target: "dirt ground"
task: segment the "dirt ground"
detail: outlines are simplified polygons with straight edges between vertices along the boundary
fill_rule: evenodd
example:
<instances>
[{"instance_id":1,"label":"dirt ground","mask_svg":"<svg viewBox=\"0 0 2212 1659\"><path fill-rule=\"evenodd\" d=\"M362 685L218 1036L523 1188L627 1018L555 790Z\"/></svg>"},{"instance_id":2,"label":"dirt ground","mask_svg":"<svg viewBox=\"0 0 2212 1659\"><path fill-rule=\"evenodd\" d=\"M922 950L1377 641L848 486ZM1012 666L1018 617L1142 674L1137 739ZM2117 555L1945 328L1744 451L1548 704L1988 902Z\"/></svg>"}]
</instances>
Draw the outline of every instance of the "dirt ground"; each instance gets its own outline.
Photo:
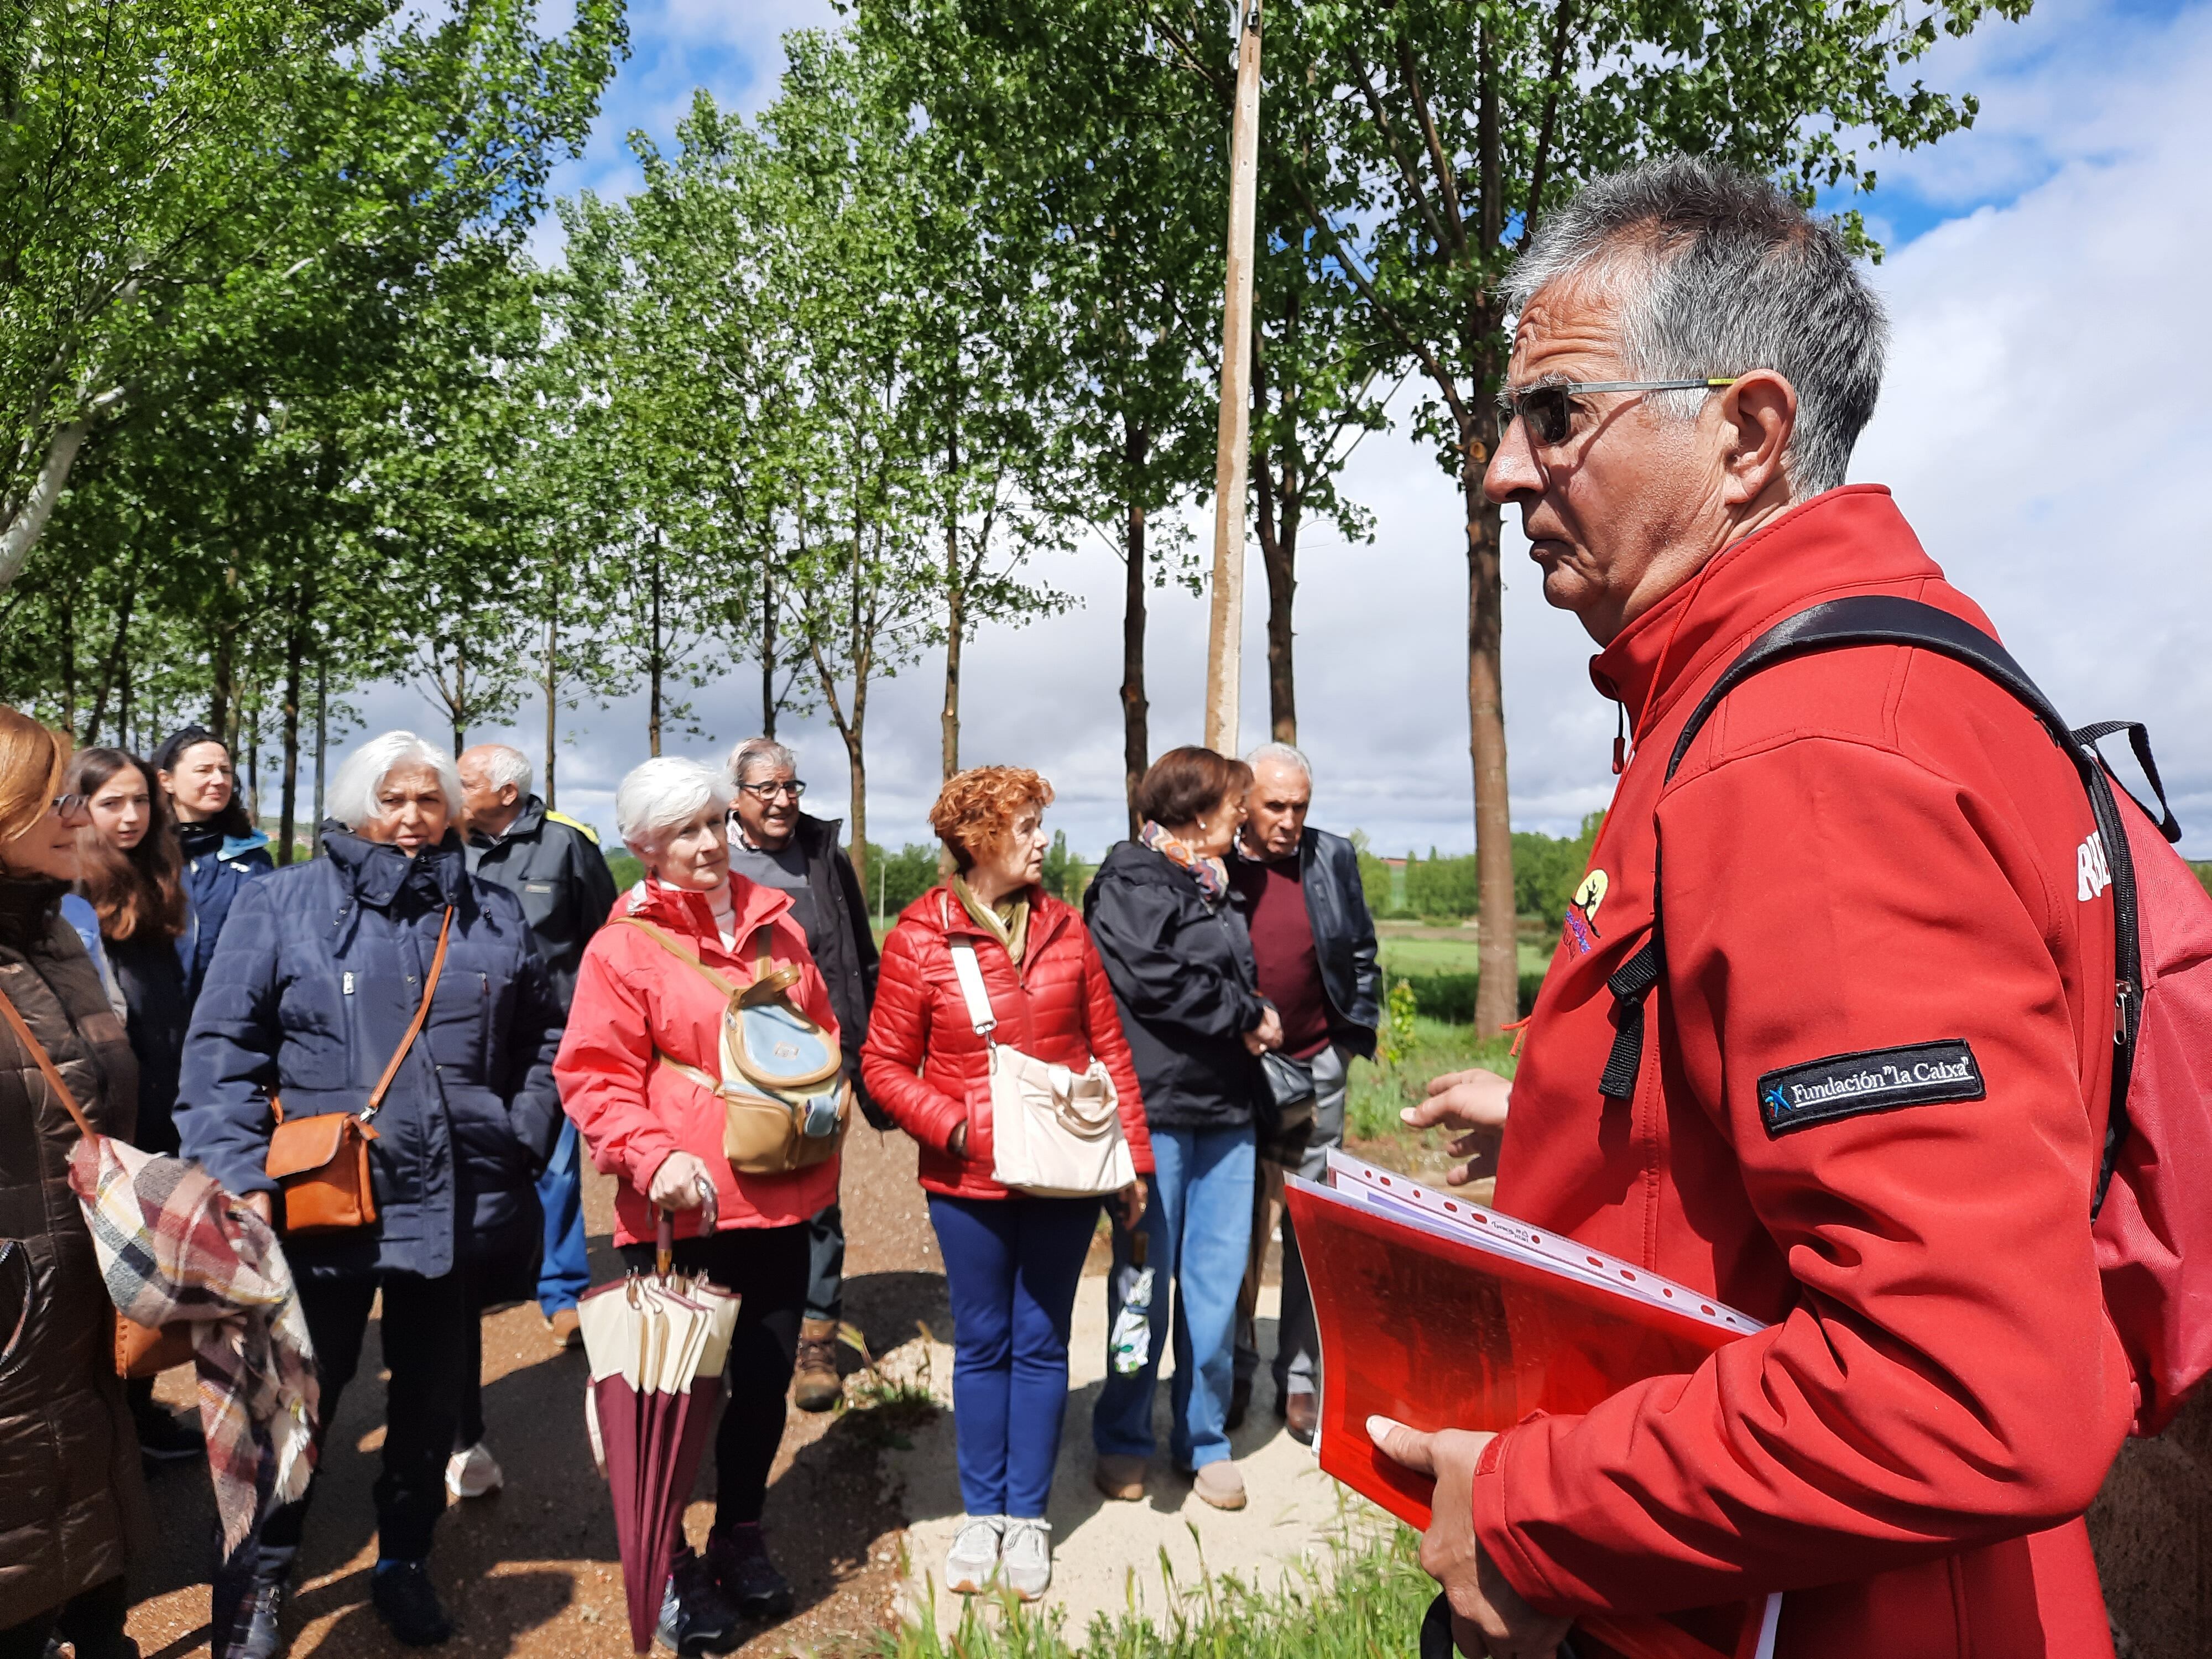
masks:
<instances>
[{"instance_id":1,"label":"dirt ground","mask_svg":"<svg viewBox=\"0 0 2212 1659\"><path fill-rule=\"evenodd\" d=\"M581 1407L586 1370L581 1352L556 1353L534 1304L488 1316L483 1342L487 1437L507 1474L503 1492L447 1509L431 1570L460 1632L445 1653L526 1659L627 1654L630 1649L611 1510L586 1443ZM755 1635L742 1651L754 1658L859 1649L890 1619L900 1579L902 1523L897 1483L883 1470L884 1452L904 1437L878 1412L858 1410L830 1414L790 1413L764 1516L772 1553L798 1592L794 1617ZM375 1544L372 1492L384 1430L380 1361L374 1333L326 1445L290 1617L294 1655L364 1659L400 1654L368 1603ZM928 1326L940 1343L951 1335L940 1261L915 1172L915 1144L859 1127L848 1139L842 1194L848 1240L845 1312L877 1353L890 1352ZM147 1659L183 1659L208 1653L209 1578L216 1563L216 1522L204 1465L190 1462L167 1467L149 1482L157 1523L154 1548L134 1576L131 1631ZM612 1182L587 1170L586 1214L595 1281L620 1274L611 1248ZM695 1542L702 1541L713 1515L711 1455L686 1520ZM162 1377L159 1396L181 1409L192 1397L188 1369Z\"/></svg>"}]
</instances>

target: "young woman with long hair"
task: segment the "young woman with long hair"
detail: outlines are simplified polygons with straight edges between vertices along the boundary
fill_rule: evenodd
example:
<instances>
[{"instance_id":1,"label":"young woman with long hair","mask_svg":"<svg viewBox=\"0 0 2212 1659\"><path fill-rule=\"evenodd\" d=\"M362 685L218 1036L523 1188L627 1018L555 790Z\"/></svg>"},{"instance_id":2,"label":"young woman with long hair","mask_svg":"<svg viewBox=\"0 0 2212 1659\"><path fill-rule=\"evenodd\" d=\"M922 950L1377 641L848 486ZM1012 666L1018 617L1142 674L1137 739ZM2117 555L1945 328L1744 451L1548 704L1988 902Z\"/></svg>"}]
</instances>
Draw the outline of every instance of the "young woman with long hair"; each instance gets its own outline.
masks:
<instances>
[{"instance_id":1,"label":"young woman with long hair","mask_svg":"<svg viewBox=\"0 0 2212 1659\"><path fill-rule=\"evenodd\" d=\"M237 794L233 759L220 737L204 727L190 725L172 734L151 757L155 778L176 825L187 904L185 927L177 946L185 968L187 1006L198 998L230 908L243 884L276 868L267 836L258 831Z\"/></svg>"}]
</instances>

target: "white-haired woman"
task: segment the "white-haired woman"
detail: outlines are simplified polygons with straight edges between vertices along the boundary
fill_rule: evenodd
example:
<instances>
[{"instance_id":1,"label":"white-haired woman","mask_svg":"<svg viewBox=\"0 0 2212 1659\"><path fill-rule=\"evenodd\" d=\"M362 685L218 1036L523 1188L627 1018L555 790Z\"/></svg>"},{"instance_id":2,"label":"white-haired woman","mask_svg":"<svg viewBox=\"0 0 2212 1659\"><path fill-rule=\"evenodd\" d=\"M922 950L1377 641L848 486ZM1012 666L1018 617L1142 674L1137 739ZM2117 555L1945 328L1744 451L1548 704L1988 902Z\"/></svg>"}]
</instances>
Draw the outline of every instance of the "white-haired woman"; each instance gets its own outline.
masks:
<instances>
[{"instance_id":1,"label":"white-haired woman","mask_svg":"<svg viewBox=\"0 0 2212 1659\"><path fill-rule=\"evenodd\" d=\"M729 988L752 981L763 956L799 973L789 995L838 1052L837 1020L787 894L732 872L726 826L732 787L722 773L688 758L648 760L623 780L615 802L620 832L646 873L585 950L556 1071L564 1105L599 1168L622 1179L616 1202L616 1243L633 1266L650 1267L659 1209L677 1212L676 1262L740 1294L740 1313L725 1374L728 1398L716 1437L717 1516L703 1556L682 1544L663 1603L661 1638L681 1654L726 1651L740 1640L740 1617L780 1617L791 1609L792 1589L769 1557L759 1526L770 1468L781 1436L809 1278L808 1222L836 1195L836 1156L775 1175L738 1172L724 1152L725 1104L716 1091ZM702 1181L716 1192L713 1231L703 1229Z\"/></svg>"},{"instance_id":2,"label":"white-haired woman","mask_svg":"<svg viewBox=\"0 0 2212 1659\"><path fill-rule=\"evenodd\" d=\"M375 1488L380 1553L372 1584L374 1605L403 1644L430 1645L452 1631L423 1565L441 1510L473 1316L468 1283L482 1264L530 1253L538 1225L532 1182L551 1152L562 1118L552 1071L562 1018L515 896L467 873L458 831L463 792L451 757L414 734L394 731L364 743L339 769L319 860L283 868L240 890L211 963L186 1036L177 1119L184 1153L282 1225L280 1188L265 1173L277 1099L286 1119L362 1110L388 1064L397 1066L376 1115L370 1158L378 1217L368 1227L287 1239L319 1364L325 1425L356 1370L373 1301L381 1292L383 1362L389 1374L383 1474ZM216 1654L255 1656L281 1650L276 1619L304 1521L305 1502L269 1516L250 1559L228 1564L216 1587ZM419 1036L407 1039L434 969L436 978Z\"/></svg>"}]
</instances>

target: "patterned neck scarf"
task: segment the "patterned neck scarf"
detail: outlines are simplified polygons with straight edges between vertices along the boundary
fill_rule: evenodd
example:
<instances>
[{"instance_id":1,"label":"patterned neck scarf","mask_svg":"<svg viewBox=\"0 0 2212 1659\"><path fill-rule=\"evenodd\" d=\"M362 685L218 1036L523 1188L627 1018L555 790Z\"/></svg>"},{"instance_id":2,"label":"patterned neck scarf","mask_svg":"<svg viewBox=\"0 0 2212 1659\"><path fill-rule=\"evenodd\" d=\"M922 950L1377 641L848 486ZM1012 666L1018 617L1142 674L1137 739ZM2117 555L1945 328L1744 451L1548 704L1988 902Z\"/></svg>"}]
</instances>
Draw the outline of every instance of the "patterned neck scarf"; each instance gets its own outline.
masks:
<instances>
[{"instance_id":1,"label":"patterned neck scarf","mask_svg":"<svg viewBox=\"0 0 2212 1659\"><path fill-rule=\"evenodd\" d=\"M1005 947L1011 962L1018 968L1023 960L1029 911L1028 889L1024 888L1000 900L995 906L983 906L963 878L955 873L949 881L951 890L974 922Z\"/></svg>"},{"instance_id":2,"label":"patterned neck scarf","mask_svg":"<svg viewBox=\"0 0 2212 1659\"><path fill-rule=\"evenodd\" d=\"M1201 856L1158 823L1147 819L1137 837L1141 844L1156 852L1194 876L1209 905L1219 905L1228 888L1228 873L1225 860L1217 856Z\"/></svg>"}]
</instances>

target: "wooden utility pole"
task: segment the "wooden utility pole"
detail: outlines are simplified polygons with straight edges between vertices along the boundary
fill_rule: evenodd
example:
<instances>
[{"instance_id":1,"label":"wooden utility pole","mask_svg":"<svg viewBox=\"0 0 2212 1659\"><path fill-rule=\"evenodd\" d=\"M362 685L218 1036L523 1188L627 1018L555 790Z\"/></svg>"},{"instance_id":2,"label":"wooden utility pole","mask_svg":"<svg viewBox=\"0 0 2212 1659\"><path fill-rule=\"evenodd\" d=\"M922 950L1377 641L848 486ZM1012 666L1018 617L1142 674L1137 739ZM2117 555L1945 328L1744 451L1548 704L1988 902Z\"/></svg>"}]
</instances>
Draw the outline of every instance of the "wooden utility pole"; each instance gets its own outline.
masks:
<instances>
[{"instance_id":1,"label":"wooden utility pole","mask_svg":"<svg viewBox=\"0 0 2212 1659\"><path fill-rule=\"evenodd\" d=\"M1217 507L1205 728L1205 744L1219 753L1234 755L1238 744L1246 494L1248 483L1252 308L1260 81L1261 0L1240 0L1239 60L1233 124L1216 487Z\"/></svg>"}]
</instances>

